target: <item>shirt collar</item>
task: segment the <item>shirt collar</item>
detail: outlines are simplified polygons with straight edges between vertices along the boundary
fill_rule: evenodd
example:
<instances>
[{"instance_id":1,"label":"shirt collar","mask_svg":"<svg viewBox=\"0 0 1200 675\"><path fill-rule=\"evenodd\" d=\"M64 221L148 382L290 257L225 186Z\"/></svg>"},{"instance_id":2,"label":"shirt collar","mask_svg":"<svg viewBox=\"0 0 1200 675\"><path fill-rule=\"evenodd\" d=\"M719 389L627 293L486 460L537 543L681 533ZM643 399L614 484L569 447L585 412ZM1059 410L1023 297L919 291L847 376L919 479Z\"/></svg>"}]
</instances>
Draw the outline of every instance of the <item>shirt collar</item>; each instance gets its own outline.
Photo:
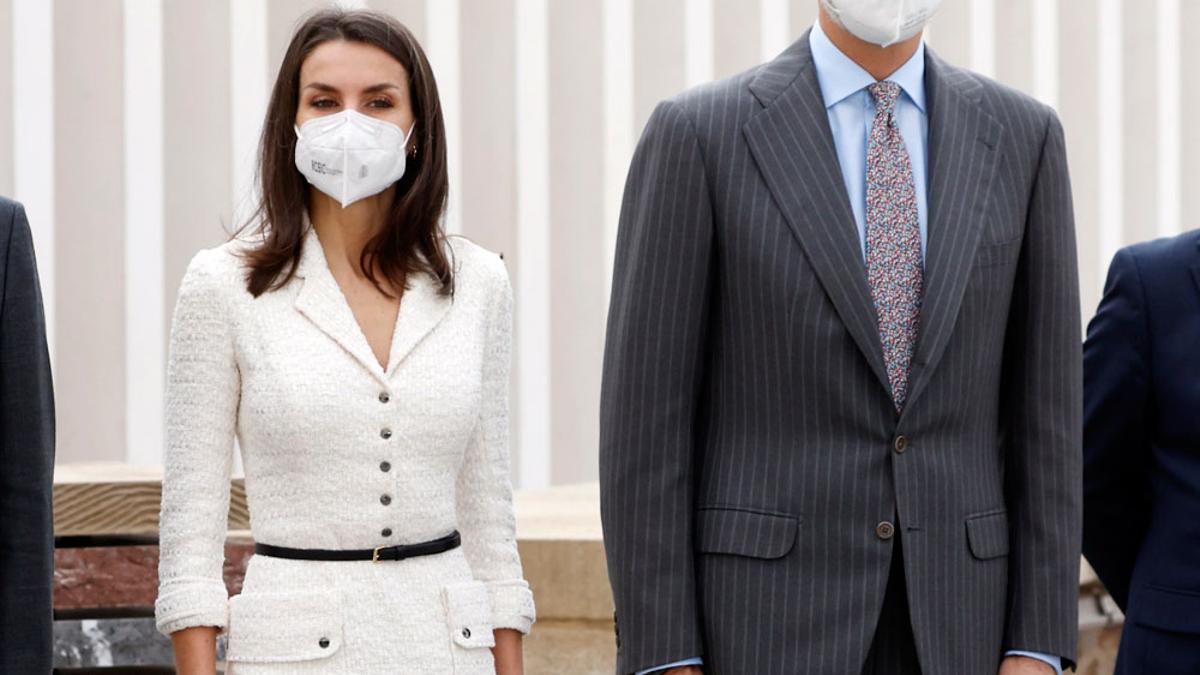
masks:
<instances>
[{"instance_id":1,"label":"shirt collar","mask_svg":"<svg viewBox=\"0 0 1200 675\"><path fill-rule=\"evenodd\" d=\"M825 33L818 21L811 30L809 38L811 54L826 108L830 108L877 81L871 75L837 48ZM921 111L925 113L925 44L923 38L912 57L887 79L898 84L906 95Z\"/></svg>"}]
</instances>

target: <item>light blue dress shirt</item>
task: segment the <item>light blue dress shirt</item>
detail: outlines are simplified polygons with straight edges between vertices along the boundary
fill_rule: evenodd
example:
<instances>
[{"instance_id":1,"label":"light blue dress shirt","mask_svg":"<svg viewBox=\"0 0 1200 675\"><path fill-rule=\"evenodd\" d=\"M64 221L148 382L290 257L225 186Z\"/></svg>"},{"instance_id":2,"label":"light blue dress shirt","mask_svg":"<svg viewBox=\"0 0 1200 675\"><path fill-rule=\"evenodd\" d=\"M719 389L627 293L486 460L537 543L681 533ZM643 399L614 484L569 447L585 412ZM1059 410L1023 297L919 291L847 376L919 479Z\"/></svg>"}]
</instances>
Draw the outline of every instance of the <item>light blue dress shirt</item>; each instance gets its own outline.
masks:
<instances>
[{"instance_id":1,"label":"light blue dress shirt","mask_svg":"<svg viewBox=\"0 0 1200 675\"><path fill-rule=\"evenodd\" d=\"M866 256L866 173L868 137L876 114L876 104L866 88L876 82L875 78L837 48L817 23L812 29L809 38L813 62L825 105L840 166L859 234L864 260ZM928 163L928 116L925 93L925 45L922 41L914 55L887 79L901 86L902 94L897 101L894 115L909 154L918 208L922 259L927 251L928 231L927 169ZM1024 656L1042 661L1053 667L1057 675L1062 675L1061 658L1039 653L1014 650L1006 652L1005 656ZM693 657L636 673L642 675L703 663L701 658Z\"/></svg>"}]
</instances>

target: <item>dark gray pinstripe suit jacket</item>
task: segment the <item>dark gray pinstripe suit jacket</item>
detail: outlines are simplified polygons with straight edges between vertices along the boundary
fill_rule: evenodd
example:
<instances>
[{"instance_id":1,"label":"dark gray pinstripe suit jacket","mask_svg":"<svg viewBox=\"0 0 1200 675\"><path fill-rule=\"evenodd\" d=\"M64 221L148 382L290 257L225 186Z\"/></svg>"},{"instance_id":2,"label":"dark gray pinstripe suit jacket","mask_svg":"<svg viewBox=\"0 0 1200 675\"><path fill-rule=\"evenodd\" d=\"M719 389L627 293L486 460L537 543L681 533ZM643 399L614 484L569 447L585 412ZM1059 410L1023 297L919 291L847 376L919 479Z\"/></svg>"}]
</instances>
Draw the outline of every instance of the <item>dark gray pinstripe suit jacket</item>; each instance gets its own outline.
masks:
<instances>
[{"instance_id":1,"label":"dark gray pinstripe suit jacket","mask_svg":"<svg viewBox=\"0 0 1200 675\"><path fill-rule=\"evenodd\" d=\"M914 632L924 672L930 675L994 674L1003 651L1012 647L1074 658L1077 634L1077 580L1080 551L1081 349L1074 227L1062 129L1052 110L1016 92L927 55L930 217L925 299L908 406L901 416L893 408L858 238L805 36L771 63L665 101L655 110L634 156L622 210L603 379L600 471L606 550L617 610L619 671L626 673L701 654L711 672L855 675L862 668L882 601L894 542L876 536L876 523L899 518ZM892 449L900 434L909 440L904 453Z\"/></svg>"}]
</instances>

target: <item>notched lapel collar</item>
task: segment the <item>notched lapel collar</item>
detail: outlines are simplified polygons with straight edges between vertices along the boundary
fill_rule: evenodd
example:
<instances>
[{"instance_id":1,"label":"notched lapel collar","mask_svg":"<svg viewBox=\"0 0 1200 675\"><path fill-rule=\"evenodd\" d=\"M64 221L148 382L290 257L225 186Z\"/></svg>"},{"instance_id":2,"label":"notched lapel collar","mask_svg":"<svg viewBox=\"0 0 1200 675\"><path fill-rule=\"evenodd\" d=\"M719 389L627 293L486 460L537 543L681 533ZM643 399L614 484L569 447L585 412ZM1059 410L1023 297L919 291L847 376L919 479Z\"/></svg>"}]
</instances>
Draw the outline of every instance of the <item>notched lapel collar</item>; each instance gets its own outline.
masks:
<instances>
[{"instance_id":1,"label":"notched lapel collar","mask_svg":"<svg viewBox=\"0 0 1200 675\"><path fill-rule=\"evenodd\" d=\"M996 167L1003 128L981 105L982 87L973 77L946 64L930 51L926 53L926 84L929 115L928 250L926 254L925 285L921 321L910 378L910 392L906 405L909 409L929 380L953 332L979 244Z\"/></svg>"},{"instance_id":2,"label":"notched lapel collar","mask_svg":"<svg viewBox=\"0 0 1200 675\"><path fill-rule=\"evenodd\" d=\"M452 300L448 297L440 295L436 281L427 273L418 273L410 277L408 286L401 299L396 327L392 339L388 364L387 376L391 377L399 366L424 338L434 330L449 310Z\"/></svg>"},{"instance_id":3,"label":"notched lapel collar","mask_svg":"<svg viewBox=\"0 0 1200 675\"><path fill-rule=\"evenodd\" d=\"M876 315L870 293L857 227L851 210L806 34L779 57L763 67L750 86L752 91L765 108L751 118L743 129L753 156L768 187L831 301L883 387L890 392Z\"/></svg>"},{"instance_id":4,"label":"notched lapel collar","mask_svg":"<svg viewBox=\"0 0 1200 675\"><path fill-rule=\"evenodd\" d=\"M354 358L373 376L381 378L383 370L375 357L340 288L328 267L320 241L313 228L309 226L304 239L297 275L302 277L302 285L294 301L294 307Z\"/></svg>"},{"instance_id":5,"label":"notched lapel collar","mask_svg":"<svg viewBox=\"0 0 1200 675\"><path fill-rule=\"evenodd\" d=\"M336 280L329 269L318 236L310 225L305 237L297 276L302 277L302 285L294 301L295 308L343 348L373 376L384 383L418 344L438 325L450 307L451 300L440 295L435 281L424 272L413 275L402 297L391 339L387 368L380 365Z\"/></svg>"}]
</instances>

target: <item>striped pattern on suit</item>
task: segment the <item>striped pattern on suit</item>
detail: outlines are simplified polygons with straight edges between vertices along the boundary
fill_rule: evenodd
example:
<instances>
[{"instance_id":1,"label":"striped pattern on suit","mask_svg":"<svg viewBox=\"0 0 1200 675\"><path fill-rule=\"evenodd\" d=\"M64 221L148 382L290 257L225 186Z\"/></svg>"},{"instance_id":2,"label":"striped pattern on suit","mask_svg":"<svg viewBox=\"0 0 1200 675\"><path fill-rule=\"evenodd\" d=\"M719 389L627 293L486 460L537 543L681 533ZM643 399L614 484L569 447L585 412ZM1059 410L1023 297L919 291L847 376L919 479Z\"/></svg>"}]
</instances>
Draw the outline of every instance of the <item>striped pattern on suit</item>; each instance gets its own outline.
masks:
<instances>
[{"instance_id":1,"label":"striped pattern on suit","mask_svg":"<svg viewBox=\"0 0 1200 675\"><path fill-rule=\"evenodd\" d=\"M907 405L899 416L893 407L861 250L805 35L773 62L665 101L656 108L635 153L624 195L608 327L601 410L602 517L619 630L618 671L626 673L702 654L711 673L858 674L864 664L884 596L894 541L877 537L876 524L891 520L901 527L913 633L923 670L930 675L994 673L1004 649L1025 649L1073 658L1076 650L1080 507L1081 357L1074 229L1062 129L1050 108L927 53L926 77L929 112L930 216L925 298Z\"/></svg>"}]
</instances>

